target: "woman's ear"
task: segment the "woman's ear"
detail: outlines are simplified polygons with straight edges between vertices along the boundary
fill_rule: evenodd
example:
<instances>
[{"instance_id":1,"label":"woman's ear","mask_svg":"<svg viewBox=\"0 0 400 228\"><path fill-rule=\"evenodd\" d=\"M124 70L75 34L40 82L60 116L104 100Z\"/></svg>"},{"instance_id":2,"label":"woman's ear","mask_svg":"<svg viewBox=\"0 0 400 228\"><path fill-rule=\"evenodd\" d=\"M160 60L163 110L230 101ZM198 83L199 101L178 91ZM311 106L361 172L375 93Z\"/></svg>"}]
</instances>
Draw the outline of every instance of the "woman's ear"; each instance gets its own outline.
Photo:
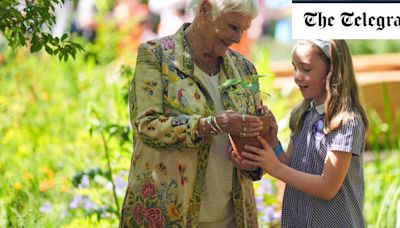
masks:
<instances>
[{"instance_id":1,"label":"woman's ear","mask_svg":"<svg viewBox=\"0 0 400 228\"><path fill-rule=\"evenodd\" d=\"M210 0L203 0L201 4L200 3L199 12L202 15L206 15L206 14L211 12L212 8L212 4L208 1Z\"/></svg>"}]
</instances>

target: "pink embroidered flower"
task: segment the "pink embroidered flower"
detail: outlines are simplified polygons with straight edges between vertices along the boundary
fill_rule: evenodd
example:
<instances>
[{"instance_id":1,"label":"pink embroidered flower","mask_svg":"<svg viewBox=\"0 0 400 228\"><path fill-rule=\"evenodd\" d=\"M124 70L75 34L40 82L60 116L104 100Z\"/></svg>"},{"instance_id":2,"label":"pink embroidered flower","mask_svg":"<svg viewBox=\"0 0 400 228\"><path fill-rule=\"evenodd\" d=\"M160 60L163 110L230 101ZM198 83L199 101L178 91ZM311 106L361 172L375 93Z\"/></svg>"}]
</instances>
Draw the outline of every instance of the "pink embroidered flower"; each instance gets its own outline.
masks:
<instances>
[{"instance_id":1,"label":"pink embroidered flower","mask_svg":"<svg viewBox=\"0 0 400 228\"><path fill-rule=\"evenodd\" d=\"M143 195L145 199L146 198L153 196L156 194L156 189L154 185L155 184L147 183L146 183L143 185L142 194Z\"/></svg>"},{"instance_id":2,"label":"pink embroidered flower","mask_svg":"<svg viewBox=\"0 0 400 228\"><path fill-rule=\"evenodd\" d=\"M145 209L143 205L139 203L137 203L133 206L132 211L132 213L136 224L141 225L143 224L142 215L144 215L145 211Z\"/></svg>"},{"instance_id":3,"label":"pink embroidered flower","mask_svg":"<svg viewBox=\"0 0 400 228\"><path fill-rule=\"evenodd\" d=\"M146 211L146 215L145 215L148 225L152 228L159 228L163 227L165 219L164 218L161 214L161 209L159 208L148 208Z\"/></svg>"},{"instance_id":4,"label":"pink embroidered flower","mask_svg":"<svg viewBox=\"0 0 400 228\"><path fill-rule=\"evenodd\" d=\"M167 49L173 49L175 48L175 44L173 39L171 38L167 38L169 39L161 39L160 41L163 46Z\"/></svg>"}]
</instances>

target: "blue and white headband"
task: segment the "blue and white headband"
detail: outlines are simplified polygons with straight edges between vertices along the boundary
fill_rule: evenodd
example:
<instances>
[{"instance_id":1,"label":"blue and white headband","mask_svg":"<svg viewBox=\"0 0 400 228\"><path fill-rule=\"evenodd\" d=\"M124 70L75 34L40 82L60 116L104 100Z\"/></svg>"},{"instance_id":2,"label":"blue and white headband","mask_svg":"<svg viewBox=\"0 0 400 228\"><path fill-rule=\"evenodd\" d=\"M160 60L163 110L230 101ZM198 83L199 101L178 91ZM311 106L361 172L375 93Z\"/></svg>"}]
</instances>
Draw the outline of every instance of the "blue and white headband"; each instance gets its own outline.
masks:
<instances>
[{"instance_id":1,"label":"blue and white headband","mask_svg":"<svg viewBox=\"0 0 400 228\"><path fill-rule=\"evenodd\" d=\"M310 41L319 47L328 58L329 59L331 59L329 48L329 40L319 39L310 39Z\"/></svg>"}]
</instances>

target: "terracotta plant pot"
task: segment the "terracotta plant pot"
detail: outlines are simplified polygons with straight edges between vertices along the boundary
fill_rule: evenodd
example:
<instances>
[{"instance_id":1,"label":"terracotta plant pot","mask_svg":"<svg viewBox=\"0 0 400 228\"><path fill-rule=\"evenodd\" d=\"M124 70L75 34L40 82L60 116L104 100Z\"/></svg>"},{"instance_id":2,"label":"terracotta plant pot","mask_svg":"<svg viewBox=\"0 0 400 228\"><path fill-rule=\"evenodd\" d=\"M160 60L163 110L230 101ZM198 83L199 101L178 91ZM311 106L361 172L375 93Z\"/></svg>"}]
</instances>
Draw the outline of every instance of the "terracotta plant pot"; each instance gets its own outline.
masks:
<instances>
[{"instance_id":1,"label":"terracotta plant pot","mask_svg":"<svg viewBox=\"0 0 400 228\"><path fill-rule=\"evenodd\" d=\"M246 145L250 145L255 147L262 148L262 146L255 137L242 137L233 135L229 135L230 142L233 150L236 155L241 156L241 152L245 151L244 146ZM260 136L264 138L266 141L267 133L268 131L270 126L270 122L272 118L272 116L270 112L268 112L259 117L263 123L263 128L260 132Z\"/></svg>"}]
</instances>

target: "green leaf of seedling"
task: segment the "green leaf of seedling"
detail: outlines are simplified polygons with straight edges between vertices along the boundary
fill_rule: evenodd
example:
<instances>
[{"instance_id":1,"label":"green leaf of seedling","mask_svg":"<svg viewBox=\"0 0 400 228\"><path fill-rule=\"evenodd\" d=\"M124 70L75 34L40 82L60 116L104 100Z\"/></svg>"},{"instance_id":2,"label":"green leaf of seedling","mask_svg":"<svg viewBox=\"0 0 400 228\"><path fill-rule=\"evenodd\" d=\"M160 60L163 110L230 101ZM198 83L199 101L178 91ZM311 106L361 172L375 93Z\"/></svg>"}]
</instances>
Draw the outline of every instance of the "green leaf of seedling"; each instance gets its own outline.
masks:
<instances>
[{"instance_id":1,"label":"green leaf of seedling","mask_svg":"<svg viewBox=\"0 0 400 228\"><path fill-rule=\"evenodd\" d=\"M233 93L241 93L241 90L238 88L235 89L231 91L235 92Z\"/></svg>"},{"instance_id":2,"label":"green leaf of seedling","mask_svg":"<svg viewBox=\"0 0 400 228\"><path fill-rule=\"evenodd\" d=\"M260 92L259 91L259 84L256 82L252 83L246 83L241 86L243 87L250 90L254 93Z\"/></svg>"},{"instance_id":3,"label":"green leaf of seedling","mask_svg":"<svg viewBox=\"0 0 400 228\"><path fill-rule=\"evenodd\" d=\"M223 89L225 88L232 87L230 86L236 85L242 82L240 81L242 80L236 79L229 79L225 81L218 87Z\"/></svg>"},{"instance_id":4,"label":"green leaf of seedling","mask_svg":"<svg viewBox=\"0 0 400 228\"><path fill-rule=\"evenodd\" d=\"M252 87L252 83L244 82L243 83L242 81L241 86L246 89L251 89Z\"/></svg>"},{"instance_id":5,"label":"green leaf of seedling","mask_svg":"<svg viewBox=\"0 0 400 228\"><path fill-rule=\"evenodd\" d=\"M260 78L268 76L271 76L271 74L264 74L262 75L251 75L250 77L252 81L257 80Z\"/></svg>"}]
</instances>

